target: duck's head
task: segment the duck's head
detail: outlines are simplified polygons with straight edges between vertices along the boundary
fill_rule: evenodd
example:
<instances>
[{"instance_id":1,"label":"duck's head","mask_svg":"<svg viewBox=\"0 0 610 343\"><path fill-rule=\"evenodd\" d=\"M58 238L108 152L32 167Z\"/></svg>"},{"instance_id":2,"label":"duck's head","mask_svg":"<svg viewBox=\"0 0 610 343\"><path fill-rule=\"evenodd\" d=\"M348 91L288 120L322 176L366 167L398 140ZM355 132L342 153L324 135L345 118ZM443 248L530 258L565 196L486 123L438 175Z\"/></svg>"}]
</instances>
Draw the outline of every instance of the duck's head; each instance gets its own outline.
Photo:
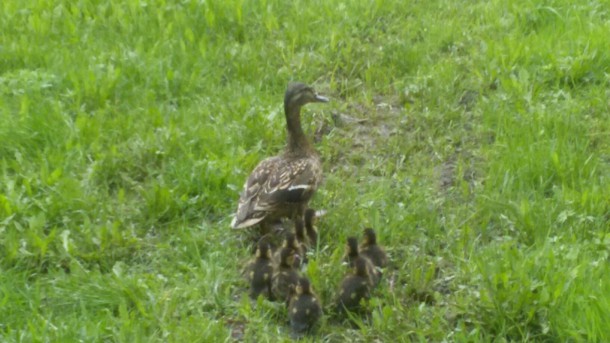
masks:
<instances>
[{"instance_id":1,"label":"duck's head","mask_svg":"<svg viewBox=\"0 0 610 343\"><path fill-rule=\"evenodd\" d=\"M368 245L372 245L376 244L376 235L375 231L371 228L367 228L364 230L363 239L364 243Z\"/></svg>"},{"instance_id":2,"label":"duck's head","mask_svg":"<svg viewBox=\"0 0 610 343\"><path fill-rule=\"evenodd\" d=\"M297 249L299 248L299 244L297 240L296 234L292 232L291 232L286 235L286 236L283 243L283 247L288 248Z\"/></svg>"},{"instance_id":3,"label":"duck's head","mask_svg":"<svg viewBox=\"0 0 610 343\"><path fill-rule=\"evenodd\" d=\"M354 264L353 271L355 275L361 276L365 277L368 276L368 272L366 260L362 257L359 257L354 260Z\"/></svg>"},{"instance_id":4,"label":"duck's head","mask_svg":"<svg viewBox=\"0 0 610 343\"><path fill-rule=\"evenodd\" d=\"M306 294L311 294L311 288L310 281L305 277L300 277L297 285L295 291L297 295Z\"/></svg>"},{"instance_id":5,"label":"duck's head","mask_svg":"<svg viewBox=\"0 0 610 343\"><path fill-rule=\"evenodd\" d=\"M287 267L292 267L294 264L295 258L295 254L293 249L291 248L283 248L280 252L280 264Z\"/></svg>"},{"instance_id":6,"label":"duck's head","mask_svg":"<svg viewBox=\"0 0 610 343\"><path fill-rule=\"evenodd\" d=\"M300 107L308 103L317 102L327 102L330 100L328 98L317 94L315 90L311 87L305 84L301 83L290 83L286 91L285 96L284 102L285 108L295 108Z\"/></svg>"},{"instance_id":7,"label":"duck's head","mask_svg":"<svg viewBox=\"0 0 610 343\"><path fill-rule=\"evenodd\" d=\"M347 252L348 256L357 256L358 254L358 241L356 237L348 237L347 242Z\"/></svg>"},{"instance_id":8,"label":"duck's head","mask_svg":"<svg viewBox=\"0 0 610 343\"><path fill-rule=\"evenodd\" d=\"M260 240L257 247L256 252L256 257L259 258L265 258L270 259L272 255L272 254L269 243L265 240Z\"/></svg>"}]
</instances>

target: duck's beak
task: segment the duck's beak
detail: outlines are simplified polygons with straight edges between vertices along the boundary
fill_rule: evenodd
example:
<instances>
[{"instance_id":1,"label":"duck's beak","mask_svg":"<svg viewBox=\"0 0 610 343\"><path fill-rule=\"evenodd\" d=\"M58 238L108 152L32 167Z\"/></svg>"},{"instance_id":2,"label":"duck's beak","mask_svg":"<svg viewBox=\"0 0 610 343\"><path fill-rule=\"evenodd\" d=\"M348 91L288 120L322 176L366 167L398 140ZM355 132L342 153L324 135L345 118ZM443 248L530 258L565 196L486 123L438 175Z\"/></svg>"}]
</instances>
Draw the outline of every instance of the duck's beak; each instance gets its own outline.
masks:
<instances>
[{"instance_id":1,"label":"duck's beak","mask_svg":"<svg viewBox=\"0 0 610 343\"><path fill-rule=\"evenodd\" d=\"M322 96L318 94L316 94L314 99L315 99L316 102L322 102L324 103L329 102L329 98Z\"/></svg>"}]
</instances>

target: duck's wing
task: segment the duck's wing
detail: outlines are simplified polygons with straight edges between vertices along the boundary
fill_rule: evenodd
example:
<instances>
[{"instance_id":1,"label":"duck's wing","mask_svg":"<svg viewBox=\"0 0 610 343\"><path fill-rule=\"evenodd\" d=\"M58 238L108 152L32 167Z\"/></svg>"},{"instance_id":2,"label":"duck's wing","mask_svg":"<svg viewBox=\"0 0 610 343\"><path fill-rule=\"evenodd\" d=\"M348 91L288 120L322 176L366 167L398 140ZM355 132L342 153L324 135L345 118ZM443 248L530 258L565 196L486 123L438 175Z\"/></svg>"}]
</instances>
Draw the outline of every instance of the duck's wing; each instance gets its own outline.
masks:
<instances>
[{"instance_id":1,"label":"duck's wing","mask_svg":"<svg viewBox=\"0 0 610 343\"><path fill-rule=\"evenodd\" d=\"M321 170L318 164L312 159L297 159L299 160L284 161L270 177L259 195L257 210L267 210L272 209L284 203L300 203L308 201L316 190L321 177Z\"/></svg>"},{"instance_id":2,"label":"duck's wing","mask_svg":"<svg viewBox=\"0 0 610 343\"><path fill-rule=\"evenodd\" d=\"M253 211L253 206L257 203L256 199L265 185L268 181L270 176L275 173L280 157L275 155L260 162L251 173L245 183L238 203L238 207L234 218L231 224L233 228L242 228L254 225L264 219L265 213Z\"/></svg>"},{"instance_id":3,"label":"duck's wing","mask_svg":"<svg viewBox=\"0 0 610 343\"><path fill-rule=\"evenodd\" d=\"M301 203L309 200L317 188L322 172L318 160L311 158L287 160L279 157L274 157L262 161L254 170L246 182L239 201L238 209L232 224L233 228L242 228L254 225L264 219L268 213L276 211L283 205L293 203Z\"/></svg>"}]
</instances>

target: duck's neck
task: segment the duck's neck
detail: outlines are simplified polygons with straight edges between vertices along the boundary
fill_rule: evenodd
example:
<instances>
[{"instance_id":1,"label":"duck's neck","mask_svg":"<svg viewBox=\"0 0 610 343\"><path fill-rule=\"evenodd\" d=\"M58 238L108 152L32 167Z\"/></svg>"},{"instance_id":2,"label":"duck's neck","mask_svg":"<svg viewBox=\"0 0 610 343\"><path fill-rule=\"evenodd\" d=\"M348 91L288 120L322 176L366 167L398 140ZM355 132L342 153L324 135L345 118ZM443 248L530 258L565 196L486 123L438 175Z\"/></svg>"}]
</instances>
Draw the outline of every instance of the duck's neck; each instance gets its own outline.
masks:
<instances>
[{"instance_id":1,"label":"duck's neck","mask_svg":"<svg viewBox=\"0 0 610 343\"><path fill-rule=\"evenodd\" d=\"M285 112L287 124L287 138L288 142L286 154L298 156L312 153L313 149L306 137L301 126L300 113L301 106L293 107L289 107L285 106Z\"/></svg>"}]
</instances>

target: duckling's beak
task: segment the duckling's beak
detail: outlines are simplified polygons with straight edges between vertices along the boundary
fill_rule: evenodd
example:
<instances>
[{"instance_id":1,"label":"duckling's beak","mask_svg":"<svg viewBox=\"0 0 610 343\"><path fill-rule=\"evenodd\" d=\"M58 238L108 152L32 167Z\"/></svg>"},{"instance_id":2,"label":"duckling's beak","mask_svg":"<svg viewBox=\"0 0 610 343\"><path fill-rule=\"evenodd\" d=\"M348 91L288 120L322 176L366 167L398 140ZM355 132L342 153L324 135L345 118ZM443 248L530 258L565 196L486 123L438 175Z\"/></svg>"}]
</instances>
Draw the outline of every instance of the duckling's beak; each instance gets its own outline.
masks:
<instances>
[{"instance_id":1,"label":"duckling's beak","mask_svg":"<svg viewBox=\"0 0 610 343\"><path fill-rule=\"evenodd\" d=\"M300 255L298 254L294 254L294 259L293 264L297 265L299 266L303 264L303 261Z\"/></svg>"},{"instance_id":2,"label":"duckling's beak","mask_svg":"<svg viewBox=\"0 0 610 343\"><path fill-rule=\"evenodd\" d=\"M329 102L329 98L322 96L318 94L316 94L314 98L316 102L322 102L324 103Z\"/></svg>"}]
</instances>

